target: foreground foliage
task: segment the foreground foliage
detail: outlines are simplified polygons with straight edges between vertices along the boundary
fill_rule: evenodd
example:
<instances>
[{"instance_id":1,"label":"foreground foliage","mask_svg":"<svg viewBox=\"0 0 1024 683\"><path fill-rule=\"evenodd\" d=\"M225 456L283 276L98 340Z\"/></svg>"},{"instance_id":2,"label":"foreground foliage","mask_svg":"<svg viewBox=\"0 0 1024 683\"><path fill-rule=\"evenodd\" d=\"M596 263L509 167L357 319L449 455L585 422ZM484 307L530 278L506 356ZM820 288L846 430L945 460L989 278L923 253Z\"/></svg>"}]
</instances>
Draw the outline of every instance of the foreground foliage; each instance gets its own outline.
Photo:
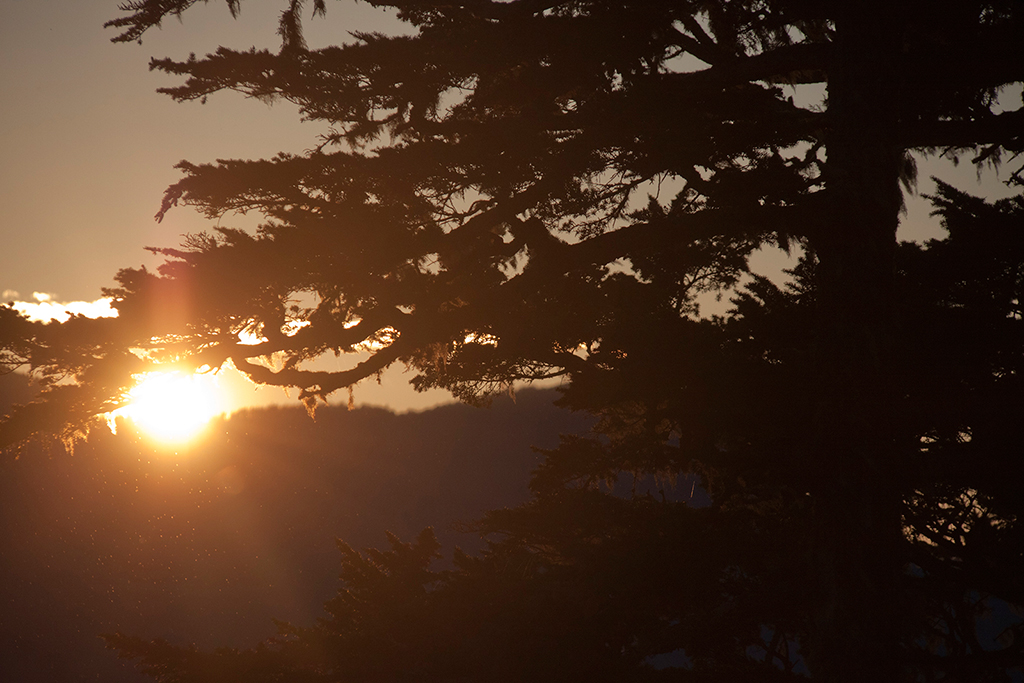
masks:
<instances>
[{"instance_id":1,"label":"foreground foliage","mask_svg":"<svg viewBox=\"0 0 1024 683\"><path fill-rule=\"evenodd\" d=\"M798 486L816 484L792 455L805 419L798 408L800 379L789 365L809 353L799 322L815 316L813 259L806 258L785 288L757 278L737 299L730 320L697 325L719 345L703 357L711 380L733 367L747 388L718 387L719 404L687 421L649 423L636 400L627 400L608 410L600 438L566 437L534 473L530 503L489 513L475 528L492 539L479 558L456 553L450 569L431 571L441 554L430 529L409 545L389 536L390 550L358 553L342 541L342 588L313 627L280 623L280 635L252 651L202 652L122 635L107 636L109 642L159 680L577 680L785 680L813 673L815 577L814 500ZM1020 480L1024 470L1014 444L1022 405L1019 298L1024 267L1024 199L988 204L941 185L936 201L950 235L924 245L902 244L898 252L902 361L900 439L915 442L899 462L903 527L897 609L902 668L909 680L1006 680L1024 664L1024 627L1018 613L1024 601ZM697 508L670 482L652 477L697 469L712 492L712 504ZM788 423L776 411L732 402L759 387L775 396L787 390ZM741 425L744 438L721 442L722 424ZM669 446L657 429L691 435Z\"/></svg>"},{"instance_id":2,"label":"foreground foliage","mask_svg":"<svg viewBox=\"0 0 1024 683\"><path fill-rule=\"evenodd\" d=\"M256 235L224 227L168 250L160 273L125 269L113 291L119 318L39 327L3 312L5 363L26 363L49 379L73 375L6 423L8 440L43 429L81 430L119 401L133 374L155 362L216 369L229 361L257 382L298 387L308 407L399 361L417 370L417 387L444 387L466 401L481 401L516 381L565 376L564 404L600 417L595 436L571 436L536 470L532 504L490 514L480 525L495 542L481 558L458 557L451 571L430 574L431 536L364 558L343 546L346 586L320 626L284 629L281 641L252 653L203 654L119 637L112 642L166 680L265 676L382 680L416 678L771 680L810 674L823 680L998 680L1023 662L1019 618L1006 616L1021 605L1020 481L1022 214L1020 199L990 205L940 184L935 201L950 237L921 247L896 244L902 185L913 186L912 150L968 155L978 164L1021 153L1024 110L1002 111L995 102L1004 85L1024 80L1017 44L1024 23L1020 3L599 2L478 2L385 2L416 30L410 38L357 33L352 44L309 50L302 39L299 1L282 13L280 52L219 50L203 59L155 60L153 67L187 78L168 94L189 101L231 88L264 100L286 98L332 128L313 151L266 160L180 164L184 177L167 191L159 216L184 202L214 216L257 210L267 219ZM784 287L747 273L747 257L765 245L804 254ZM131 41L191 1L139 0L113 23ZM714 502L700 511L684 505L670 482L687 471L699 473ZM701 295L734 296L734 308L721 318L700 317ZM348 370L321 371L308 364L327 352L356 355ZM828 98L807 105L803 86L824 85ZM686 665L656 669L660 656L682 651Z\"/></svg>"}]
</instances>

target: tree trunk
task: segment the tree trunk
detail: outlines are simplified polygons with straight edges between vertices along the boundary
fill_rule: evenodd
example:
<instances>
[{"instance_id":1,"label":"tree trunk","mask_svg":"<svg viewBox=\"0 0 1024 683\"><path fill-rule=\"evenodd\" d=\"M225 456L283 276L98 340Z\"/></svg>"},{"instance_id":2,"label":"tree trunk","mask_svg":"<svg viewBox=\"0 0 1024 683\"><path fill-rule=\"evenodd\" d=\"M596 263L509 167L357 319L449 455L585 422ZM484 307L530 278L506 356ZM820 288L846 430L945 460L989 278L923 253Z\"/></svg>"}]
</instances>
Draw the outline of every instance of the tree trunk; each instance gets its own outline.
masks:
<instances>
[{"instance_id":1,"label":"tree trunk","mask_svg":"<svg viewBox=\"0 0 1024 683\"><path fill-rule=\"evenodd\" d=\"M819 259L820 310L815 373L818 404L810 452L819 488L815 492L815 573L821 577L812 638L812 673L823 680L839 682L894 681L899 677L900 630L898 600L901 528L899 479L893 446L891 373L892 367L894 260L900 204L899 173L902 154L895 141L899 94L896 70L901 22L889 6L873 3L839 3L837 59L830 72L828 110L831 120L827 143L828 165L827 189L831 208L811 245Z\"/></svg>"}]
</instances>

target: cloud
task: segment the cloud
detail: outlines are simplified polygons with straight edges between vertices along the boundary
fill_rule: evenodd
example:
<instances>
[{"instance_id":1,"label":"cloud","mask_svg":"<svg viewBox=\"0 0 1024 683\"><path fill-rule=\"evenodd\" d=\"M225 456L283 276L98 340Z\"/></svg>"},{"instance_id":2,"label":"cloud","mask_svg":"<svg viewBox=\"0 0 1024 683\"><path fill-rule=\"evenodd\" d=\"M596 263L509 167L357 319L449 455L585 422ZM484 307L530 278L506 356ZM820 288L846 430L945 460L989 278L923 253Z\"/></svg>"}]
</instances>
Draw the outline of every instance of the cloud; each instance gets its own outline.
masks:
<instances>
[{"instance_id":1,"label":"cloud","mask_svg":"<svg viewBox=\"0 0 1024 683\"><path fill-rule=\"evenodd\" d=\"M45 322L55 321L63 322L76 314L91 318L110 317L116 317L119 313L111 306L112 298L101 298L91 302L81 301L62 303L53 300L53 295L37 292L33 292L36 302L20 301L12 301L12 307L30 320Z\"/></svg>"},{"instance_id":2,"label":"cloud","mask_svg":"<svg viewBox=\"0 0 1024 683\"><path fill-rule=\"evenodd\" d=\"M0 295L0 299L7 301L17 299L20 295L18 291L11 289L5 289Z\"/></svg>"}]
</instances>

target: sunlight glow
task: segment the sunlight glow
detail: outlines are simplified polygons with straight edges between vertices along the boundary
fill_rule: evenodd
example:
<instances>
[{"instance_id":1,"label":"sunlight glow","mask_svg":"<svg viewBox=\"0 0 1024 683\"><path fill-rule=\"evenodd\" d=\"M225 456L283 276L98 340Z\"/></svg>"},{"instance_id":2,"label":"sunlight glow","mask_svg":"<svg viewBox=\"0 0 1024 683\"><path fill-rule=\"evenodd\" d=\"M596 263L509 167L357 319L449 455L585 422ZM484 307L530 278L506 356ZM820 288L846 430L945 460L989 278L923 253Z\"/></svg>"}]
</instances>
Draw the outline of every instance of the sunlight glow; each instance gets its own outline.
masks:
<instances>
[{"instance_id":1,"label":"sunlight glow","mask_svg":"<svg viewBox=\"0 0 1024 683\"><path fill-rule=\"evenodd\" d=\"M226 399L217 382L217 377L211 374L187 375L176 372L155 372L146 374L129 393L131 403L115 412L113 416L122 416L128 418L143 432L154 440L169 444L179 444L197 437L212 417L227 410Z\"/></svg>"},{"instance_id":2,"label":"sunlight glow","mask_svg":"<svg viewBox=\"0 0 1024 683\"><path fill-rule=\"evenodd\" d=\"M117 310L112 307L113 300L109 298L101 298L91 302L77 301L62 303L54 301L52 295L38 292L33 293L34 302L22 301L11 301L13 309L32 321L47 322L54 321L65 322L73 315L82 315L89 318L112 317L117 317ZM18 293L5 291L4 294L16 294Z\"/></svg>"}]
</instances>

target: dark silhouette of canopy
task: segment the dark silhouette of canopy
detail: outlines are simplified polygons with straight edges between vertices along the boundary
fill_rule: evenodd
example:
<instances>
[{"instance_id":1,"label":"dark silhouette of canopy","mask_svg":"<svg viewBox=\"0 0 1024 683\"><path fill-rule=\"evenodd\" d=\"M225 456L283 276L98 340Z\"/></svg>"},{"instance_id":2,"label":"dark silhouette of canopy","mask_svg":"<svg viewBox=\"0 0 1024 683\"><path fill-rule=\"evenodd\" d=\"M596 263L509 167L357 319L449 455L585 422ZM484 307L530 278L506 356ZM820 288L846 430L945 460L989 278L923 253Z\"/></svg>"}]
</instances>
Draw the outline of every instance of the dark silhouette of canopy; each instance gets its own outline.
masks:
<instances>
[{"instance_id":1,"label":"dark silhouette of canopy","mask_svg":"<svg viewBox=\"0 0 1024 683\"><path fill-rule=\"evenodd\" d=\"M5 364L26 364L50 382L40 401L19 410L3 429L7 441L45 429L85 430L151 361L214 369L229 361L257 382L298 388L307 407L400 361L417 370L416 387L443 387L466 401L482 401L518 381L565 376L564 405L599 416L596 436L568 438L536 471L532 504L488 516L481 528L504 539L442 580L422 573L434 550L429 536L375 558L403 597L362 592L362 559L346 550L348 592L366 603L340 602L320 631L287 631L302 644L328 639L308 668L372 678L381 672L348 669L368 634L390 633L405 650L376 651L401 676L480 676L465 652L422 650L439 606L475 594L466 585L499 574L480 601L519 590L529 597L495 614L522 627L489 632L472 620L451 627L481 648L509 641L555 678L570 670L595 678L651 677L650 657L685 649L692 668L658 675L694 680L773 679L798 675L794 651L812 675L828 681L984 679L1021 664L1021 639L1003 647L981 642L975 617L982 604L1021 605L1017 475L1021 397L1020 200L988 205L940 184L935 202L951 237L920 248L896 244L902 189L914 186L913 152L958 155L980 164L1019 159L1024 109L997 106L1003 87L1024 80L1018 45L1024 21L1020 2L597 1L411 2L383 2L417 30L412 38L355 33L351 43L310 51L302 39L299 1L282 12L280 52L220 50L201 59L152 61L152 67L184 78L166 93L184 102L232 89L263 100L288 99L333 128L312 151L266 159L179 164L184 177L167 190L158 218L184 202L216 218L232 211L258 211L266 220L256 234L223 227L167 250L160 271L121 270L113 296L119 318L42 327L3 311ZM666 479L699 472L714 504L698 512L643 488L617 494L601 481ZM136 40L192 0L141 0L125 5L117 40ZM747 274L747 257L766 244L804 254L787 287ZM697 315L700 294L735 296L733 311L710 320ZM326 353L362 354L344 371L311 370L307 363ZM796 100L789 87L819 84L826 96L817 107ZM359 628L367 606L382 609L385 621ZM504 571L521 565L525 586Z\"/></svg>"}]
</instances>

